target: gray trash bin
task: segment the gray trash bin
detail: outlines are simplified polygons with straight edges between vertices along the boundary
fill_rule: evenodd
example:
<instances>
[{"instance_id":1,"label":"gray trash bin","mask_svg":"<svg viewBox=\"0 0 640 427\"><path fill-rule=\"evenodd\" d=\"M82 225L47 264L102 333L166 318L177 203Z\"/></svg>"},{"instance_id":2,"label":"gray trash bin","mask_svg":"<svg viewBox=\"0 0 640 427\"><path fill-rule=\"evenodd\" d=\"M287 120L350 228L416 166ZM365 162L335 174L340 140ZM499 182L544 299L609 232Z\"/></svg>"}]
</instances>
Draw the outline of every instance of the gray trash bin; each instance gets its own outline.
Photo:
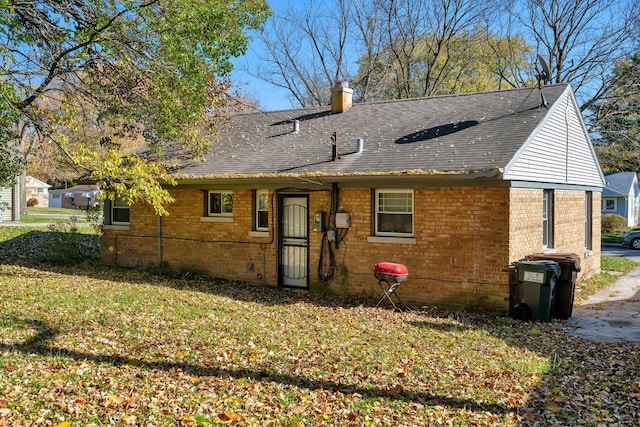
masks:
<instances>
[{"instance_id":1,"label":"gray trash bin","mask_svg":"<svg viewBox=\"0 0 640 427\"><path fill-rule=\"evenodd\" d=\"M519 261L515 263L517 280L516 289L517 302L512 309L512 315L522 320L538 320L546 322L550 321L552 314L556 283L557 278L561 275L561 269L558 263L546 260L538 261Z\"/></svg>"}]
</instances>

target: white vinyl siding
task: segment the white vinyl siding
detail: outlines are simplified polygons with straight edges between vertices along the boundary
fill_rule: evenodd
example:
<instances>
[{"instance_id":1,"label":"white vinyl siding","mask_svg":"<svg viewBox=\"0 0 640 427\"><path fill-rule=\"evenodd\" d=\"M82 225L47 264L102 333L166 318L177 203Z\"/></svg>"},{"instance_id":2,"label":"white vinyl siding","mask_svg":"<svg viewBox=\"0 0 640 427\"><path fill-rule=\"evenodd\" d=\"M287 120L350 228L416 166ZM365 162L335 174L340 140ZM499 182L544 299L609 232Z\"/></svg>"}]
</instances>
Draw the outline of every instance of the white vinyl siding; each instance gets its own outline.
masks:
<instances>
[{"instance_id":1,"label":"white vinyl siding","mask_svg":"<svg viewBox=\"0 0 640 427\"><path fill-rule=\"evenodd\" d=\"M1 221L13 221L19 219L19 213L20 209L18 197L14 196L18 193L18 188L17 185L14 187L0 188L0 217ZM11 190L15 189L16 193Z\"/></svg>"},{"instance_id":2,"label":"white vinyl siding","mask_svg":"<svg viewBox=\"0 0 640 427\"><path fill-rule=\"evenodd\" d=\"M12 208L12 199L11 188L0 188L0 221L12 221L12 216L11 212Z\"/></svg>"},{"instance_id":3,"label":"white vinyl siding","mask_svg":"<svg viewBox=\"0 0 640 427\"><path fill-rule=\"evenodd\" d=\"M568 89L553 106L549 114L532 134L531 138L505 169L504 179L519 181L531 181L604 187L604 182L592 143L579 115L579 111L571 93Z\"/></svg>"}]
</instances>

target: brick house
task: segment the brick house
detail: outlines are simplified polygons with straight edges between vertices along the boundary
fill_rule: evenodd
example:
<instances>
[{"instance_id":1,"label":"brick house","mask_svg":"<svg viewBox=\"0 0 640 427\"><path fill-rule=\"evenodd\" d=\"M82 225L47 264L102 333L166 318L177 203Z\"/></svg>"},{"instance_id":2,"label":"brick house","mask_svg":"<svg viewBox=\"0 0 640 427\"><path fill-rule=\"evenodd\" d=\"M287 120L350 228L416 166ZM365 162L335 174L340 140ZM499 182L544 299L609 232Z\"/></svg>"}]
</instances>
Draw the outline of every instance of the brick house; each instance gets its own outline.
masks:
<instances>
[{"instance_id":1,"label":"brick house","mask_svg":"<svg viewBox=\"0 0 640 427\"><path fill-rule=\"evenodd\" d=\"M149 206L106 203L102 242L102 261L123 266L142 266L165 261L176 270L194 268L208 276L241 280L259 285L323 289L343 295L380 296L380 290L372 272L375 263L385 261L405 264L410 274L398 291L406 303L508 311L511 263L535 252L576 252L582 259L581 277L600 270L600 204L604 179L570 86L565 84L472 94L370 103L351 104L351 90L343 83L332 90L332 107L235 115L203 163L186 163L174 174L180 184L170 190L176 201L168 207L169 216L157 217Z\"/></svg>"},{"instance_id":2,"label":"brick house","mask_svg":"<svg viewBox=\"0 0 640 427\"><path fill-rule=\"evenodd\" d=\"M84 185L77 185L69 188L49 190L49 207L56 208L62 208L84 210L91 206L97 206L99 199L99 188L94 185L82 184Z\"/></svg>"}]
</instances>

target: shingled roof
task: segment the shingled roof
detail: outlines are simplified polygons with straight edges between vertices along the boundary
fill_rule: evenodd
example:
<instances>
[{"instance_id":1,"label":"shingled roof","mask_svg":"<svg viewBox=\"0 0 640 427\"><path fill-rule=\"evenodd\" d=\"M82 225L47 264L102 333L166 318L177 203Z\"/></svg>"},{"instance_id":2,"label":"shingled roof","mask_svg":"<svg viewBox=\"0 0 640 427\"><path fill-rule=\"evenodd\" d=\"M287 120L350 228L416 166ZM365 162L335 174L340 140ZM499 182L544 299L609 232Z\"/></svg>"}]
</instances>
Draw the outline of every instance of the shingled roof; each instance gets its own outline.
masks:
<instances>
[{"instance_id":1,"label":"shingled roof","mask_svg":"<svg viewBox=\"0 0 640 427\"><path fill-rule=\"evenodd\" d=\"M616 173L611 173L605 174L606 186L603 191L603 195L610 195L614 194L618 195L627 196L629 195L632 189L636 176L636 172L620 172Z\"/></svg>"},{"instance_id":2,"label":"shingled roof","mask_svg":"<svg viewBox=\"0 0 640 427\"><path fill-rule=\"evenodd\" d=\"M297 176L301 177L403 174L466 174L498 171L509 163L546 116L550 108L567 90L568 84L544 86L542 90L549 107L542 106L540 91L536 88L526 88L469 94L369 103L356 103L344 113L332 114L330 107L302 109L234 115L228 128L224 129L219 140L213 143L205 162L188 162L175 173L176 178L235 178ZM332 136L336 133L340 158L332 160ZM363 138L363 151L356 154L358 138ZM295 121L299 122L299 131L294 130Z\"/></svg>"}]
</instances>

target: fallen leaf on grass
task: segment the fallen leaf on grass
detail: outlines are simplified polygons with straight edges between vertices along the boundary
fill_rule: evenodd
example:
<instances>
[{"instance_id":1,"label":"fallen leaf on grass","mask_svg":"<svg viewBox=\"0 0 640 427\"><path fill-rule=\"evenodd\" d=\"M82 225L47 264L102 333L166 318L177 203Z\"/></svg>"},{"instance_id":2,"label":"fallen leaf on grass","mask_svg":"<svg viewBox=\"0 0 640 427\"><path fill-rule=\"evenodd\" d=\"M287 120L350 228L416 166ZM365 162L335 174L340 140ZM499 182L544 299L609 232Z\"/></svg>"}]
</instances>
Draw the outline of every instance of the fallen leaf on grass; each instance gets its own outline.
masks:
<instances>
[{"instance_id":1,"label":"fallen leaf on grass","mask_svg":"<svg viewBox=\"0 0 640 427\"><path fill-rule=\"evenodd\" d=\"M398 377L405 377L407 373L407 367L406 365L402 365L397 371L396 373Z\"/></svg>"},{"instance_id":2,"label":"fallen leaf on grass","mask_svg":"<svg viewBox=\"0 0 640 427\"><path fill-rule=\"evenodd\" d=\"M218 418L223 421L238 421L242 419L242 416L233 412L229 411L226 411L218 415Z\"/></svg>"},{"instance_id":3,"label":"fallen leaf on grass","mask_svg":"<svg viewBox=\"0 0 640 427\"><path fill-rule=\"evenodd\" d=\"M114 395L110 395L106 397L107 402L107 406L119 406L124 403L126 399L122 396Z\"/></svg>"},{"instance_id":4,"label":"fallen leaf on grass","mask_svg":"<svg viewBox=\"0 0 640 427\"><path fill-rule=\"evenodd\" d=\"M404 389L401 384L398 384L386 390L386 394L389 396L394 397L398 396Z\"/></svg>"}]
</instances>

